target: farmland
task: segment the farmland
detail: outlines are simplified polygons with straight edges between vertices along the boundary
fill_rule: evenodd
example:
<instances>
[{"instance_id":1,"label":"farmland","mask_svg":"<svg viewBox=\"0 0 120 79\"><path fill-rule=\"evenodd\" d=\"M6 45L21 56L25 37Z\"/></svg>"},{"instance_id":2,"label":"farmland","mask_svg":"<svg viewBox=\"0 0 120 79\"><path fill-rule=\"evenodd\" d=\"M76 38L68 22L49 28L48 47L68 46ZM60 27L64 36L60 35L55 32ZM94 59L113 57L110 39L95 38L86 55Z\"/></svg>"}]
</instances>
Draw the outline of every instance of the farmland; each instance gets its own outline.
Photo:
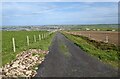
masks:
<instances>
[{"instance_id":1,"label":"farmland","mask_svg":"<svg viewBox=\"0 0 120 79\"><path fill-rule=\"evenodd\" d=\"M86 31L86 29L89 29L91 31L98 31L96 30L103 31L120 31L120 28L118 26L120 25L116 24L90 24L86 25L65 25L61 27L62 29L62 27L65 28L65 29L71 31L69 30L74 31Z\"/></svg>"},{"instance_id":2,"label":"farmland","mask_svg":"<svg viewBox=\"0 0 120 79\"><path fill-rule=\"evenodd\" d=\"M108 43L115 44L116 45L120 45L118 41L119 41L118 38L120 36L120 32L104 31L72 31L68 32L68 33L76 35L80 35L88 37L91 39L98 41L101 41L106 42L106 37L108 37Z\"/></svg>"},{"instance_id":3,"label":"farmland","mask_svg":"<svg viewBox=\"0 0 120 79\"><path fill-rule=\"evenodd\" d=\"M15 59L16 55L17 54L22 51L24 50L33 49L37 49L48 50L48 48L50 45L53 35L54 34L47 35L50 33L46 31L3 31L2 34L2 65L3 65L9 62L14 59ZM14 37L15 40L16 52L13 52L12 38ZM29 47L27 44L27 36L29 36ZM40 34L40 38L39 40L39 36ZM46 38L45 36L46 34ZM35 35L35 39L34 37ZM36 42L35 40L36 38Z\"/></svg>"}]
</instances>

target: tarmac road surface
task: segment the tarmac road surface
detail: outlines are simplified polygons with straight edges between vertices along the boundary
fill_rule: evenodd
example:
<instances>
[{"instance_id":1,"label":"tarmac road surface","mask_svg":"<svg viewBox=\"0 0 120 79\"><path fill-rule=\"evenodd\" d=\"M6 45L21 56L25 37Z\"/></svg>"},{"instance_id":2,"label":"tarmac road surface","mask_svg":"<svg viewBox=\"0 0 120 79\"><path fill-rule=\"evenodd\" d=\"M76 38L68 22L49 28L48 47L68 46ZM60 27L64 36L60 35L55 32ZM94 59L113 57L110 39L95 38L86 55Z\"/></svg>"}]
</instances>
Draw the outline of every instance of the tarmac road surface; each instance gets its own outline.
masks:
<instances>
[{"instance_id":1,"label":"tarmac road surface","mask_svg":"<svg viewBox=\"0 0 120 79\"><path fill-rule=\"evenodd\" d=\"M54 38L51 45L49 49L50 52L49 53L46 57L45 61L40 65L39 66L38 71L37 69L37 73L35 77L114 77L118 75L116 70L109 65L105 64L104 64L101 62L96 58L91 56L82 50L71 41L65 37L65 36L58 32Z\"/></svg>"}]
</instances>

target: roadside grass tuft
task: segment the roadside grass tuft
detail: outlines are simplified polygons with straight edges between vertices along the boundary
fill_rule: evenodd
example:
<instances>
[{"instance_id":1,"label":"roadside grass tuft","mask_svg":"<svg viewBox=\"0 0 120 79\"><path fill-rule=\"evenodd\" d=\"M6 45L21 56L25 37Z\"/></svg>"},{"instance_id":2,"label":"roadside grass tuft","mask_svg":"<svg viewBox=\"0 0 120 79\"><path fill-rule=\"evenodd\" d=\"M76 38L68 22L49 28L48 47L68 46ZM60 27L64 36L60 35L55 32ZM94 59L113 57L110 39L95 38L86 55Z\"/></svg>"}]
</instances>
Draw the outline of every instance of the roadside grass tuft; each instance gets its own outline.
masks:
<instances>
[{"instance_id":1,"label":"roadside grass tuft","mask_svg":"<svg viewBox=\"0 0 120 79\"><path fill-rule=\"evenodd\" d=\"M65 55L63 56L70 57L71 55L68 50L67 46L60 40L59 39L60 44L59 42L60 51Z\"/></svg>"}]
</instances>

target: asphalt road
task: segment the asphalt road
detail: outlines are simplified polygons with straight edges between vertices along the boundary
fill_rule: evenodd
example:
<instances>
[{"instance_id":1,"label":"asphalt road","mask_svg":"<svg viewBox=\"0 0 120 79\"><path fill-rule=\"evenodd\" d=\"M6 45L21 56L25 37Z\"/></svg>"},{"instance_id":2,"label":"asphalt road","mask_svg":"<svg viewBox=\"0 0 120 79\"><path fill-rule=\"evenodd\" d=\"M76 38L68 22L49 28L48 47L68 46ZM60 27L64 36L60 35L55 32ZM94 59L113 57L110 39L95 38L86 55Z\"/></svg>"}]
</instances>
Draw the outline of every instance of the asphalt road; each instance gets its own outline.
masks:
<instances>
[{"instance_id":1,"label":"asphalt road","mask_svg":"<svg viewBox=\"0 0 120 79\"><path fill-rule=\"evenodd\" d=\"M49 53L46 57L45 61L40 65L39 64L39 69L37 71L37 75L34 77L112 77L117 76L117 70L116 70L109 65L105 64L104 64L101 62L96 58L91 56L85 52L83 51L77 46L72 42L65 37L65 36L60 33L57 33L52 42L52 44L49 49L50 52Z\"/></svg>"}]
</instances>

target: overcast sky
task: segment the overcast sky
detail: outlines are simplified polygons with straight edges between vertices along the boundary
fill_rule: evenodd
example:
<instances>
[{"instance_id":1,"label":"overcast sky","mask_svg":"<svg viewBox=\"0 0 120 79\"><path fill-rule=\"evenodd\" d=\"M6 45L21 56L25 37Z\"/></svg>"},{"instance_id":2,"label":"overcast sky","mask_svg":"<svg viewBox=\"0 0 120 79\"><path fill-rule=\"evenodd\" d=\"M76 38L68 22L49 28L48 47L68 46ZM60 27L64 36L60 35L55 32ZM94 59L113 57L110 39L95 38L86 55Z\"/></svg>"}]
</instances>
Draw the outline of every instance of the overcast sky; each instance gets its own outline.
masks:
<instances>
[{"instance_id":1,"label":"overcast sky","mask_svg":"<svg viewBox=\"0 0 120 79\"><path fill-rule=\"evenodd\" d=\"M108 24L117 23L118 13L118 3L116 2L4 2L2 5L2 17L3 25L41 25L58 24Z\"/></svg>"}]
</instances>

